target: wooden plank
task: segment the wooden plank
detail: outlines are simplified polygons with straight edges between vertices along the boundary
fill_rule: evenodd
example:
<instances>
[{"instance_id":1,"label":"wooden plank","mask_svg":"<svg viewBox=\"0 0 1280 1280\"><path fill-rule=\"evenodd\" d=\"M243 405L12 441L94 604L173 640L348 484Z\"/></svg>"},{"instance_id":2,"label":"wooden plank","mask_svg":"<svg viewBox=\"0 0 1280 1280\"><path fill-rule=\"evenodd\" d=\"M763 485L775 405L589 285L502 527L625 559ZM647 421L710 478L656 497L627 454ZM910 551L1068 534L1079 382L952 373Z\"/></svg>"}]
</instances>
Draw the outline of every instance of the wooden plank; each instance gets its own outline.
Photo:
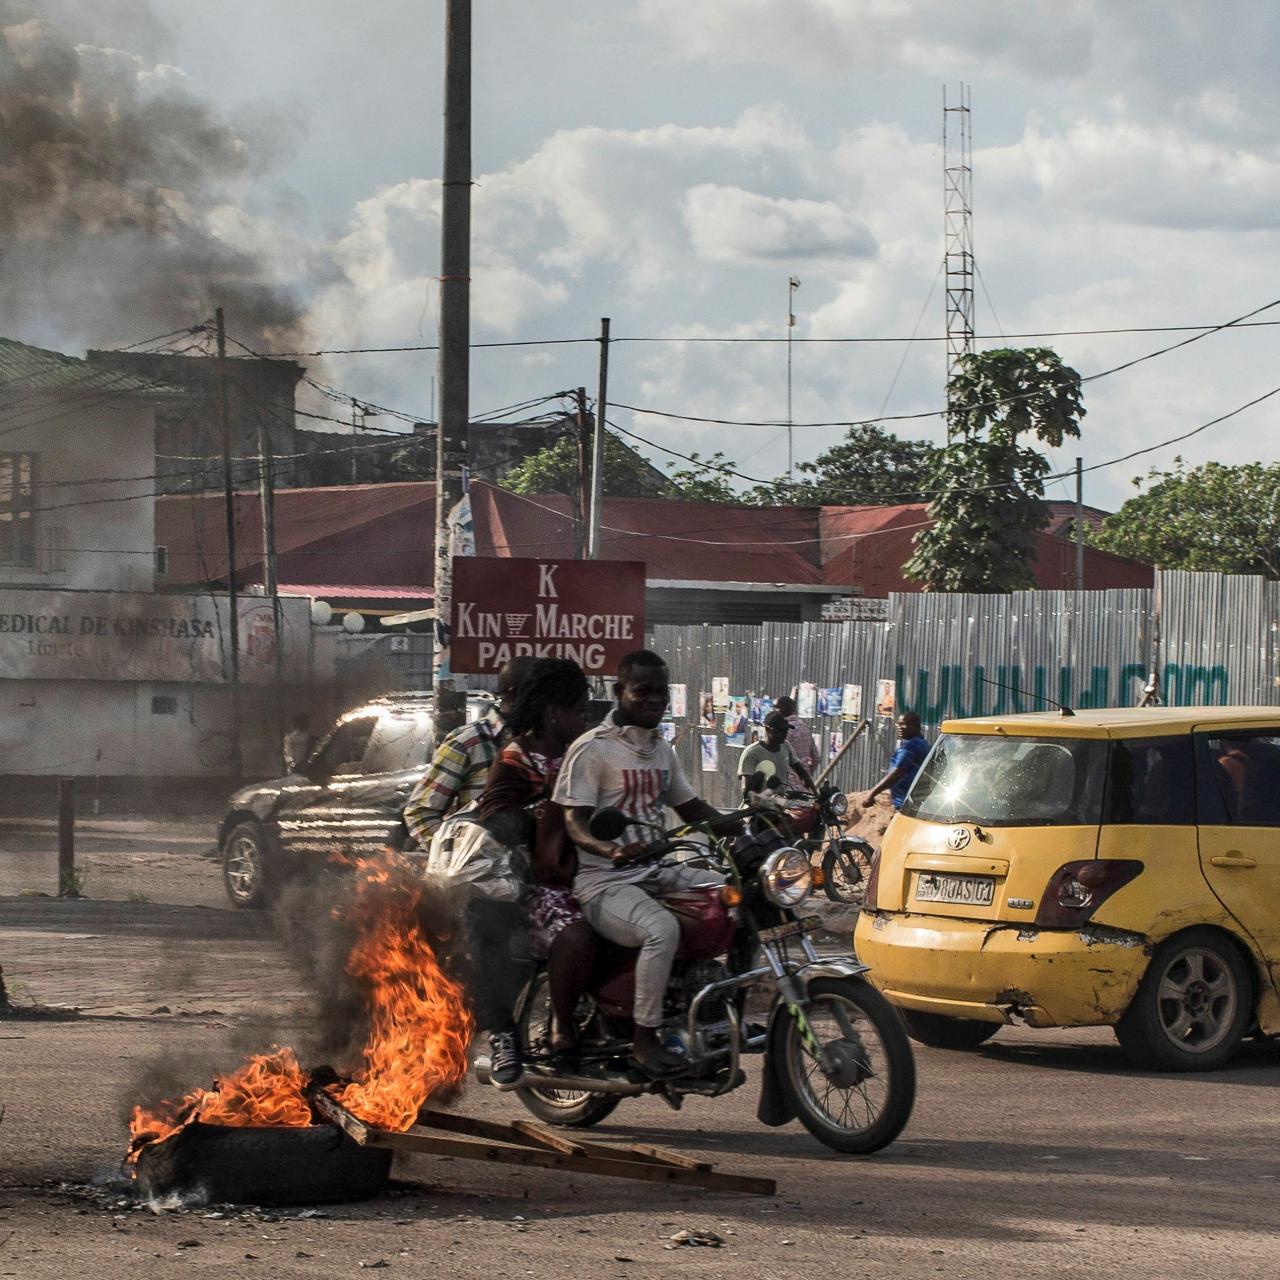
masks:
<instances>
[{"instance_id":1,"label":"wooden plank","mask_svg":"<svg viewBox=\"0 0 1280 1280\"><path fill-rule=\"evenodd\" d=\"M434 1128L474 1134L483 1132L497 1141L473 1141L438 1136L417 1126L406 1133L392 1133L366 1125L325 1093L315 1098L316 1107L361 1145L386 1147L397 1150L646 1181L698 1186L708 1189L770 1196L777 1193L773 1179L721 1173L692 1159L664 1151L669 1160L657 1160L647 1152L662 1149L633 1146L614 1148L599 1144L576 1143L580 1150L572 1153L514 1144L518 1139L530 1143L536 1139L515 1129L511 1125L443 1112L427 1112L423 1118Z\"/></svg>"},{"instance_id":2,"label":"wooden plank","mask_svg":"<svg viewBox=\"0 0 1280 1280\"><path fill-rule=\"evenodd\" d=\"M664 1164L669 1164L683 1168L697 1170L711 1170L714 1166L709 1162L663 1148L646 1144L629 1143L625 1149L634 1152L643 1157Z\"/></svg>"},{"instance_id":3,"label":"wooden plank","mask_svg":"<svg viewBox=\"0 0 1280 1280\"><path fill-rule=\"evenodd\" d=\"M497 1163L562 1170L567 1172L610 1176L650 1182L699 1186L703 1188L769 1196L777 1193L773 1179L720 1173L713 1170L688 1169L645 1159L607 1159L593 1155L570 1155L548 1150L511 1146L499 1143L442 1137L418 1129L399 1134L369 1129L366 1144L410 1152L417 1152Z\"/></svg>"},{"instance_id":4,"label":"wooden plank","mask_svg":"<svg viewBox=\"0 0 1280 1280\"><path fill-rule=\"evenodd\" d=\"M566 1154L577 1155L586 1154L581 1144L528 1121L517 1119L510 1122L510 1127L514 1135L520 1135L535 1143Z\"/></svg>"}]
</instances>

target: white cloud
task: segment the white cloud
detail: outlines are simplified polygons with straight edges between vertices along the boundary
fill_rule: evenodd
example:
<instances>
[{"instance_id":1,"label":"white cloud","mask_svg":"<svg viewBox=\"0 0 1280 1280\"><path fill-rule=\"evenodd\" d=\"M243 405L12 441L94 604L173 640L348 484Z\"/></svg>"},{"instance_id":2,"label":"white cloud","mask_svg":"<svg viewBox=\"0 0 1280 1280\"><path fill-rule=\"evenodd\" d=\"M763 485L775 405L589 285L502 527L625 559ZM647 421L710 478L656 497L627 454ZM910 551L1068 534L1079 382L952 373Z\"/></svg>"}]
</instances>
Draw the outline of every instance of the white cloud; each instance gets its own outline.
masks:
<instances>
[{"instance_id":1,"label":"white cloud","mask_svg":"<svg viewBox=\"0 0 1280 1280\"><path fill-rule=\"evenodd\" d=\"M860 258L873 255L875 244L863 222L833 201L799 200L768 196L734 187L703 183L685 192L684 219L696 256L713 263L754 262L800 263L809 260Z\"/></svg>"}]
</instances>

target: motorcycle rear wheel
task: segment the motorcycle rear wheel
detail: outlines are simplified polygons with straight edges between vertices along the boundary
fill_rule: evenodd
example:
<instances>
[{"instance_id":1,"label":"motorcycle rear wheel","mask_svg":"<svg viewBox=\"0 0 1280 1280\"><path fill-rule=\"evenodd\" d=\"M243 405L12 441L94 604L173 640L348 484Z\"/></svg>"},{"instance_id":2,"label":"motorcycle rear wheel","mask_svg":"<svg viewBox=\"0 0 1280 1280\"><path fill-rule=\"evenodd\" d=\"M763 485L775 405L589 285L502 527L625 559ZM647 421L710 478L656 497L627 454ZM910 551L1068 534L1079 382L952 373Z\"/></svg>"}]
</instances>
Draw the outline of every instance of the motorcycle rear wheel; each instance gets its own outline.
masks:
<instances>
[{"instance_id":1,"label":"motorcycle rear wheel","mask_svg":"<svg viewBox=\"0 0 1280 1280\"><path fill-rule=\"evenodd\" d=\"M596 1125L611 1115L622 1099L617 1095L551 1089L531 1086L518 1088L514 1091L524 1106L542 1122L563 1127L584 1128ZM525 1060L545 1056L549 1051L551 1018L548 978L545 972L538 972L522 1000L517 1025L521 1054ZM579 1006L579 1028L593 1021L594 1007L589 997L584 996Z\"/></svg>"},{"instance_id":2,"label":"motorcycle rear wheel","mask_svg":"<svg viewBox=\"0 0 1280 1280\"><path fill-rule=\"evenodd\" d=\"M870 872L870 861L862 851L851 847L842 848L834 840L825 851L822 862L823 886L826 896L832 901L861 907L865 899L866 887Z\"/></svg>"},{"instance_id":3,"label":"motorcycle rear wheel","mask_svg":"<svg viewBox=\"0 0 1280 1280\"><path fill-rule=\"evenodd\" d=\"M821 1143L847 1154L870 1154L892 1143L906 1125L914 1105L916 1086L914 1057L900 1015L871 984L860 978L814 979L809 988L810 1003L805 1013L820 1050L836 1053L842 1069L851 1075L847 1084L828 1074L808 1046L795 1019L784 1011L770 1051L777 1054L776 1069L802 1123ZM847 1039L834 1013L839 1009L855 1032L856 1040Z\"/></svg>"}]
</instances>

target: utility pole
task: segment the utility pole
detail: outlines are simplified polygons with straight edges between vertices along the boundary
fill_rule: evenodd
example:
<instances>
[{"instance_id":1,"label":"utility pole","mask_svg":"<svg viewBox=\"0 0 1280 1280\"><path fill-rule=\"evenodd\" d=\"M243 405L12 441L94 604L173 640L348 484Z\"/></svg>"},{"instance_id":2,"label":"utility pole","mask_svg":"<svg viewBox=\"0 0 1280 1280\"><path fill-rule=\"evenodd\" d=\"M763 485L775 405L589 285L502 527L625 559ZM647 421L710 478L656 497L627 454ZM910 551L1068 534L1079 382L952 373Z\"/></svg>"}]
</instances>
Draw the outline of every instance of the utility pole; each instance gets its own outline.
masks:
<instances>
[{"instance_id":1,"label":"utility pole","mask_svg":"<svg viewBox=\"0 0 1280 1280\"><path fill-rule=\"evenodd\" d=\"M575 436L576 440L579 475L579 488L576 501L575 540L578 559L585 559L587 546L586 528L592 493L590 461L591 441L591 427L587 412L585 387L578 387L575 394L577 407Z\"/></svg>"},{"instance_id":2,"label":"utility pole","mask_svg":"<svg viewBox=\"0 0 1280 1280\"><path fill-rule=\"evenodd\" d=\"M958 103L950 106L945 86L943 91L945 280L946 286L946 372L948 389L960 358L973 354L975 305L974 284L975 263L972 223L972 169L970 87L961 82ZM949 419L948 436L955 432L955 423Z\"/></svg>"},{"instance_id":3,"label":"utility pole","mask_svg":"<svg viewBox=\"0 0 1280 1280\"><path fill-rule=\"evenodd\" d=\"M787 358L786 403L787 441L787 472L788 480L793 479L793 421L792 398L792 338L796 320L794 312L794 295L801 283L796 277L790 275L788 284Z\"/></svg>"},{"instance_id":4,"label":"utility pole","mask_svg":"<svg viewBox=\"0 0 1280 1280\"><path fill-rule=\"evenodd\" d=\"M450 629L453 597L450 516L463 497L469 415L471 111L471 0L446 0L445 80L438 379L441 407L437 426L434 603L436 618L433 680L436 736L462 724L465 714L465 697L457 690L450 662Z\"/></svg>"},{"instance_id":5,"label":"utility pole","mask_svg":"<svg viewBox=\"0 0 1280 1280\"><path fill-rule=\"evenodd\" d=\"M273 621L277 720L283 720L280 714L284 664L284 643L282 611L279 597L276 558L274 503L274 465L272 449L264 412L258 411L256 424L259 467L259 495L262 526L263 578L264 592L270 597ZM281 722L278 727L283 738L284 728Z\"/></svg>"},{"instance_id":6,"label":"utility pole","mask_svg":"<svg viewBox=\"0 0 1280 1280\"><path fill-rule=\"evenodd\" d=\"M610 318L601 318L599 376L596 420L592 449L590 507L587 552L588 559L600 559L600 528L603 498L604 476L604 446L606 426L608 362L610 335Z\"/></svg>"},{"instance_id":7,"label":"utility pole","mask_svg":"<svg viewBox=\"0 0 1280 1280\"><path fill-rule=\"evenodd\" d=\"M1077 590L1084 590L1084 540L1085 536L1083 510L1083 459L1077 456L1075 470L1076 478L1075 521L1075 586Z\"/></svg>"},{"instance_id":8,"label":"utility pole","mask_svg":"<svg viewBox=\"0 0 1280 1280\"><path fill-rule=\"evenodd\" d=\"M225 323L223 309L218 307L215 314L218 384L218 397L222 442L226 531L232 725L231 744L231 759L233 778L238 783L242 776L242 714L240 680L238 603L236 579L236 541L231 432L227 372Z\"/></svg>"}]
</instances>

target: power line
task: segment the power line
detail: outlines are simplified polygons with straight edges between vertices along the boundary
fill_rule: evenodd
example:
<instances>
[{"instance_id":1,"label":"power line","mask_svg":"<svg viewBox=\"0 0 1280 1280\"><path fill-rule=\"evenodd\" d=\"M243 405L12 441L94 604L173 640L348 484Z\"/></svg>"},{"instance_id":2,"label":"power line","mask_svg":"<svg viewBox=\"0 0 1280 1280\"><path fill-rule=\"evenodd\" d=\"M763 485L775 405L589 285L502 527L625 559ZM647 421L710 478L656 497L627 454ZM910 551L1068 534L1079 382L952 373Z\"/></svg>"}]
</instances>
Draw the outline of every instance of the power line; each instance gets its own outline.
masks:
<instances>
[{"instance_id":1,"label":"power line","mask_svg":"<svg viewBox=\"0 0 1280 1280\"><path fill-rule=\"evenodd\" d=\"M1188 324L1183 325L1120 326L1051 331L1036 331L975 335L975 340L984 342L1072 337L1112 336L1188 332L1211 332L1220 327L1212 324ZM629 335L610 338L612 343L669 343L737 345L786 343L786 337L739 335ZM946 343L945 335L907 336L858 336L794 337L794 344L823 345L935 344ZM431 352L439 349L434 343L393 346L333 348L302 351L263 353L262 358L277 359L366 354ZM579 337L471 343L472 349L487 349L597 343L599 337ZM1280 327L1280 320L1240 322L1232 328Z\"/></svg>"},{"instance_id":2,"label":"power line","mask_svg":"<svg viewBox=\"0 0 1280 1280\"><path fill-rule=\"evenodd\" d=\"M1222 330L1241 326L1248 317L1254 316L1280 305L1278 298L1235 319L1197 333L1190 337L1114 366L1080 378L1081 385L1094 382L1180 349ZM689 415L614 402L614 407L645 415L713 425L753 426L777 428L788 424L775 420L741 420ZM791 425L817 428L840 427L850 428L892 421L906 421L948 416L953 410L944 408L935 410L855 420L816 421ZM965 407L964 412L993 408L1031 398L1041 393L1034 390Z\"/></svg>"}]
</instances>

